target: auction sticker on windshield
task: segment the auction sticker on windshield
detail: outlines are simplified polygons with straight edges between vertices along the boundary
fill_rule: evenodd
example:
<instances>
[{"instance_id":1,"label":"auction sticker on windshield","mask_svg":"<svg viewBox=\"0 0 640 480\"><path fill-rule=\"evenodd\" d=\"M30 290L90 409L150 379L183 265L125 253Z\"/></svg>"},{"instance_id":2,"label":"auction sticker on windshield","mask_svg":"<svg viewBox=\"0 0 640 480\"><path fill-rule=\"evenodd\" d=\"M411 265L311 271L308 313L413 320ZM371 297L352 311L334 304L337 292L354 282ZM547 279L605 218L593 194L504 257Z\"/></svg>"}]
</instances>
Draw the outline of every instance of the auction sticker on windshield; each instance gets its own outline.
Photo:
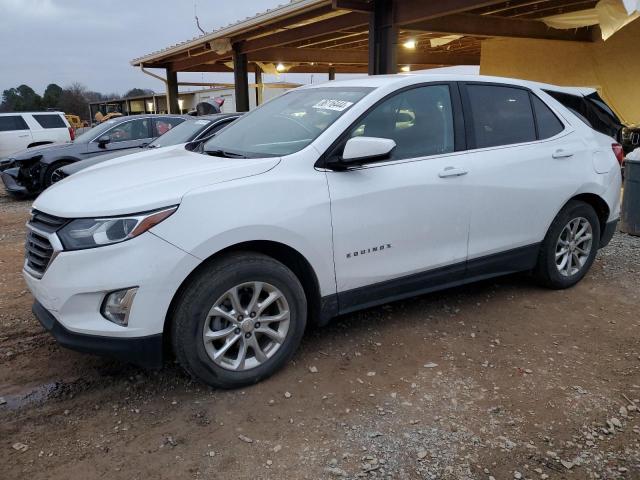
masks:
<instances>
[{"instance_id":1,"label":"auction sticker on windshield","mask_svg":"<svg viewBox=\"0 0 640 480\"><path fill-rule=\"evenodd\" d=\"M313 108L317 109L338 111L340 112L345 110L350 107L354 103L347 101L343 100L331 99L324 99L313 105Z\"/></svg>"}]
</instances>

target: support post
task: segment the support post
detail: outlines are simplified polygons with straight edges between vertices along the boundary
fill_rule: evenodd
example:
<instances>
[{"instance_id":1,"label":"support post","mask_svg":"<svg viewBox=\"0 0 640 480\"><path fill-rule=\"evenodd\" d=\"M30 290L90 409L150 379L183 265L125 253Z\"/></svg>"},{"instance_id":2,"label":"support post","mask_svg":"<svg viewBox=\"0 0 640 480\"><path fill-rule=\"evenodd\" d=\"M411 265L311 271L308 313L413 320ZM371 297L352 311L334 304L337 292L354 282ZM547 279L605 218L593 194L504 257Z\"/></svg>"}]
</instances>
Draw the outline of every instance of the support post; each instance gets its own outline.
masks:
<instances>
[{"instance_id":1,"label":"support post","mask_svg":"<svg viewBox=\"0 0 640 480\"><path fill-rule=\"evenodd\" d=\"M249 111L249 98L248 79L247 75L248 71L247 59L247 55L241 52L241 47L240 43L235 43L233 46L233 62L234 72L235 94L236 112L244 112Z\"/></svg>"},{"instance_id":2,"label":"support post","mask_svg":"<svg viewBox=\"0 0 640 480\"><path fill-rule=\"evenodd\" d=\"M167 90L166 94L167 100L167 107L168 113L175 114L179 113L178 98L178 89L177 72L167 69ZM145 108L146 111L146 105Z\"/></svg>"},{"instance_id":3,"label":"support post","mask_svg":"<svg viewBox=\"0 0 640 480\"><path fill-rule=\"evenodd\" d=\"M394 12L395 0L374 0L373 7L373 11L370 15L369 42L369 75L392 74L397 73L397 60L396 55L398 39L398 29L394 22Z\"/></svg>"},{"instance_id":4,"label":"support post","mask_svg":"<svg viewBox=\"0 0 640 480\"><path fill-rule=\"evenodd\" d=\"M263 95L262 74L262 70L258 64L255 64L255 80L256 88L255 86L256 102L256 106L262 105L263 101Z\"/></svg>"},{"instance_id":5,"label":"support post","mask_svg":"<svg viewBox=\"0 0 640 480\"><path fill-rule=\"evenodd\" d=\"M336 70L335 72L335 67L329 67L328 73L328 77L329 81L331 81L335 80L335 76Z\"/></svg>"}]
</instances>

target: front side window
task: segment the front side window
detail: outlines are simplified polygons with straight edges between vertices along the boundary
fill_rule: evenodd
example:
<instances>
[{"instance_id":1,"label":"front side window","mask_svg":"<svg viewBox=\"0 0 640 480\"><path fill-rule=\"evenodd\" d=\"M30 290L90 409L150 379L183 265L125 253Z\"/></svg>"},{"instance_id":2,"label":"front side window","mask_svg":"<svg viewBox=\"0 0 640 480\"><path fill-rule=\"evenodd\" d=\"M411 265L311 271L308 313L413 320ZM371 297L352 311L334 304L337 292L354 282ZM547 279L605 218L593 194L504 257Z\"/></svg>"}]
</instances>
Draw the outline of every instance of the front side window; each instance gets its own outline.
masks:
<instances>
[{"instance_id":1,"label":"front side window","mask_svg":"<svg viewBox=\"0 0 640 480\"><path fill-rule=\"evenodd\" d=\"M471 121L474 127L475 143L476 148L482 148L536 141L535 123L528 91L523 89L501 86L472 84L466 86L471 108Z\"/></svg>"},{"instance_id":2,"label":"front side window","mask_svg":"<svg viewBox=\"0 0 640 480\"><path fill-rule=\"evenodd\" d=\"M111 136L111 143L144 139L149 137L149 119L139 119L120 123L105 134Z\"/></svg>"},{"instance_id":3,"label":"front side window","mask_svg":"<svg viewBox=\"0 0 640 480\"><path fill-rule=\"evenodd\" d=\"M67 128L66 124L65 124L60 115L42 114L33 114L33 118L37 121L40 126L46 129L57 128Z\"/></svg>"},{"instance_id":4,"label":"front side window","mask_svg":"<svg viewBox=\"0 0 640 480\"><path fill-rule=\"evenodd\" d=\"M451 97L448 85L433 85L414 88L397 94L374 107L351 131L349 137L363 136L385 138L395 140L396 148L391 152L390 160L396 160L448 153L454 151L454 126Z\"/></svg>"},{"instance_id":5,"label":"front side window","mask_svg":"<svg viewBox=\"0 0 640 480\"><path fill-rule=\"evenodd\" d=\"M8 115L4 116L0 116L0 131L7 131L28 130L29 128L22 116L18 115Z\"/></svg>"},{"instance_id":6,"label":"front side window","mask_svg":"<svg viewBox=\"0 0 640 480\"><path fill-rule=\"evenodd\" d=\"M320 88L301 89L290 91L268 102L237 120L221 131L204 145L204 151L214 155L241 157L265 157L289 155L301 150L310 144L342 115L373 89L362 87L324 87Z\"/></svg>"}]
</instances>

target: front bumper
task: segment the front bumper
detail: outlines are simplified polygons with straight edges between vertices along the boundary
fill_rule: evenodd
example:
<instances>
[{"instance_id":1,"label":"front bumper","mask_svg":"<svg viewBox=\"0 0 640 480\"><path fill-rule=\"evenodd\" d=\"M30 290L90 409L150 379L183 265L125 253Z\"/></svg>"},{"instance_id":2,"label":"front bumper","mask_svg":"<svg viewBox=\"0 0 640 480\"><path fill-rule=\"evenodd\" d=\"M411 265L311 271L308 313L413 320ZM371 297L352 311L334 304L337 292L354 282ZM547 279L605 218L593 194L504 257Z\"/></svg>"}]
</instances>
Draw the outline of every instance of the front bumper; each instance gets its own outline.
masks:
<instances>
[{"instance_id":1,"label":"front bumper","mask_svg":"<svg viewBox=\"0 0 640 480\"><path fill-rule=\"evenodd\" d=\"M0 171L0 176L8 193L17 196L25 196L30 194L29 190L18 183L17 178L18 172L18 168L10 168L1 172Z\"/></svg>"},{"instance_id":2,"label":"front bumper","mask_svg":"<svg viewBox=\"0 0 640 480\"><path fill-rule=\"evenodd\" d=\"M106 356L150 369L158 369L162 367L163 359L163 343L162 334L153 335L139 338L115 338L75 333L68 330L45 308L39 302L35 301L32 307L33 313L45 329L50 332L61 346L75 351Z\"/></svg>"},{"instance_id":3,"label":"front bumper","mask_svg":"<svg viewBox=\"0 0 640 480\"><path fill-rule=\"evenodd\" d=\"M131 240L117 244L92 249L60 252L50 263L40 279L23 270L23 276L38 305L33 312L64 346L90 353L103 353L142 365L157 365L161 358L161 347L165 321L172 299L184 280L199 264L199 260L158 237L149 231ZM127 326L121 326L107 320L99 311L106 295L112 291L137 286L138 291L132 305Z\"/></svg>"}]
</instances>

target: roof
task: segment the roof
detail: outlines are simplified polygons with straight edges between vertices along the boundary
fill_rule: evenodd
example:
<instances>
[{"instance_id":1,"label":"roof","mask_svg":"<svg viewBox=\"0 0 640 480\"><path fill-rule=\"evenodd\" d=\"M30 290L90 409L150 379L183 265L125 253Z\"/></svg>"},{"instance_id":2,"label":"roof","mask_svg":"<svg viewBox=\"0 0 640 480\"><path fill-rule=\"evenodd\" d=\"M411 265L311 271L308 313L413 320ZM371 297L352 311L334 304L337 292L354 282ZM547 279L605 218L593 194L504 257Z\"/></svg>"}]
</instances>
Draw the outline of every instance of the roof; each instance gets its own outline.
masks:
<instances>
[{"instance_id":1,"label":"roof","mask_svg":"<svg viewBox=\"0 0 640 480\"><path fill-rule=\"evenodd\" d=\"M282 62L282 70L294 72L326 72L330 66L338 72L367 73L369 22L372 5L369 0L296 0L203 35L132 60L131 65L164 68L174 71L231 71L232 45L248 57L250 71L257 65L264 70ZM410 65L414 69L451 65L478 65L480 56L480 41L485 38L498 37L542 38L570 41L589 42L594 39L592 27L567 30L557 30L546 26L540 19L553 15L588 9L596 5L597 0L463 0L431 2L420 0L400 0L396 5L395 17L399 32L399 44L412 40L416 48L398 48L398 65Z\"/></svg>"}]
</instances>

